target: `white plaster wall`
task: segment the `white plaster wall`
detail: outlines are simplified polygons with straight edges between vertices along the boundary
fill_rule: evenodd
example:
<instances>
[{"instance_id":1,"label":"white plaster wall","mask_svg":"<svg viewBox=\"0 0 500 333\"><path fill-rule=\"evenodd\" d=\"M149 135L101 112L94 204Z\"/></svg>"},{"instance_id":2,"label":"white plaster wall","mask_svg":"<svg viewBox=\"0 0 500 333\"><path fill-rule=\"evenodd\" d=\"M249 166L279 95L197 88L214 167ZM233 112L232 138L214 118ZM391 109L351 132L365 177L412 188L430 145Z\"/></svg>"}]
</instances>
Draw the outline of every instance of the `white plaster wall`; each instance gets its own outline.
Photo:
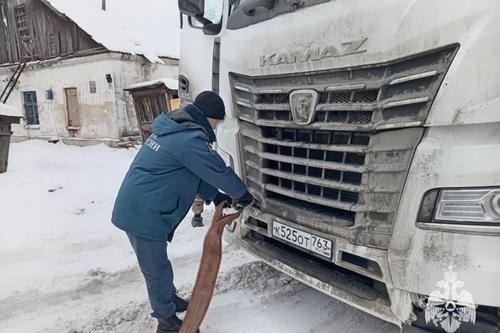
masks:
<instances>
[{"instance_id":1,"label":"white plaster wall","mask_svg":"<svg viewBox=\"0 0 500 333\"><path fill-rule=\"evenodd\" d=\"M164 77L177 79L179 74L178 61L174 60L164 59L164 64L152 63L142 58L139 60L133 60L134 56L123 55L123 59L113 61L113 72L115 73L114 80L117 109L125 112L118 112L117 125L118 123L118 131L120 136L135 135L139 135L139 130L132 97L128 92L124 91L124 89L136 83L158 79Z\"/></svg>"},{"instance_id":2,"label":"white plaster wall","mask_svg":"<svg viewBox=\"0 0 500 333\"><path fill-rule=\"evenodd\" d=\"M75 140L117 140L123 136L138 134L138 127L132 100L128 93L123 90L132 84L161 77L178 78L178 61L170 61L165 64L152 64L140 56L134 56L116 53L107 53L97 55L56 61L47 61L36 64L30 64L23 73L7 104L23 109L23 91L36 91L37 95L40 126L27 126L24 120L18 125L13 126L14 135L18 137L39 138L48 138L54 136L69 138L66 103L65 88L77 88L80 108L81 128L74 135ZM0 68L0 88L1 90L11 76L11 70L7 68ZM89 81L95 81L97 90L96 94L90 94ZM54 100L46 100L46 92L49 88L53 91ZM106 80L106 74L111 74L112 78L111 85Z\"/></svg>"}]
</instances>

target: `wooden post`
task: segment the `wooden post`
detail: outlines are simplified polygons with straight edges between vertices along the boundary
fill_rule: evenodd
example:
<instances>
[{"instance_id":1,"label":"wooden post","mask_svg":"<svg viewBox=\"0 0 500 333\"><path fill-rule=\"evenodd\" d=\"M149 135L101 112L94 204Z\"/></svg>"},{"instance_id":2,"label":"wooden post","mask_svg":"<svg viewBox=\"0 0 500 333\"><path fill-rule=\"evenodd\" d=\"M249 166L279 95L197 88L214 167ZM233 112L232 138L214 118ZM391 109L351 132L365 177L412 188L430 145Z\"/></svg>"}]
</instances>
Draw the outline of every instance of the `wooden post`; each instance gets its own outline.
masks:
<instances>
[{"instance_id":1,"label":"wooden post","mask_svg":"<svg viewBox=\"0 0 500 333\"><path fill-rule=\"evenodd\" d=\"M102 10L105 11L106 11L106 0L102 0Z\"/></svg>"}]
</instances>

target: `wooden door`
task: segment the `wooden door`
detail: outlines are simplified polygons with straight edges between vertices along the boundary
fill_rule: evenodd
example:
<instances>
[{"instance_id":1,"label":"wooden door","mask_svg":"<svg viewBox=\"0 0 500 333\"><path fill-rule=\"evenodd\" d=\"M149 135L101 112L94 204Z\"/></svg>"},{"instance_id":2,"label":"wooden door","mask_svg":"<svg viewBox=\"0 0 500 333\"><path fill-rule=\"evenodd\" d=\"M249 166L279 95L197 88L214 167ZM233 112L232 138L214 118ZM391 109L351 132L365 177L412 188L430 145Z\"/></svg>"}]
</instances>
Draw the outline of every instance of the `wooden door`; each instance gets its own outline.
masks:
<instances>
[{"instance_id":1,"label":"wooden door","mask_svg":"<svg viewBox=\"0 0 500 333\"><path fill-rule=\"evenodd\" d=\"M66 88L65 90L68 115L68 126L71 127L80 127L81 125L78 98L77 92L77 88Z\"/></svg>"}]
</instances>

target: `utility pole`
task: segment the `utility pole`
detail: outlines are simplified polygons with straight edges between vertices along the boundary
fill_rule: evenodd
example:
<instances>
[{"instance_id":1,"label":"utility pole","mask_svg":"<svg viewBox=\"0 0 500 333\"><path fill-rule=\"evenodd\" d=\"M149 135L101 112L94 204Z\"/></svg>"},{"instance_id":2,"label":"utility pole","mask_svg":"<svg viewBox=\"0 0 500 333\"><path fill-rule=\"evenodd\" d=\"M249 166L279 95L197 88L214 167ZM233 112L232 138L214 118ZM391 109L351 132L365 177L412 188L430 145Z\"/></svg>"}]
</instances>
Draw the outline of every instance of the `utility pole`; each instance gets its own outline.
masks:
<instances>
[{"instance_id":1,"label":"utility pole","mask_svg":"<svg viewBox=\"0 0 500 333\"><path fill-rule=\"evenodd\" d=\"M106 0L102 0L102 10L105 11L106 11Z\"/></svg>"}]
</instances>

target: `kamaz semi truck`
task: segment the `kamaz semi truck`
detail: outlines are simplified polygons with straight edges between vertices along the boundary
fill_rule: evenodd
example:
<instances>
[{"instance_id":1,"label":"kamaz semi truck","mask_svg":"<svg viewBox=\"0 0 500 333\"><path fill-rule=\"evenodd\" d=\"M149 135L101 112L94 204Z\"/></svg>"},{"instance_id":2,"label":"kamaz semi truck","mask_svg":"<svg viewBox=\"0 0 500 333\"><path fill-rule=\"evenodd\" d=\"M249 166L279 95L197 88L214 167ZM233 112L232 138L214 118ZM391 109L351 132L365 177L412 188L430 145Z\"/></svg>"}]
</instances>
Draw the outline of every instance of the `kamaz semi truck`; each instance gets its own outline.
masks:
<instances>
[{"instance_id":1,"label":"kamaz semi truck","mask_svg":"<svg viewBox=\"0 0 500 333\"><path fill-rule=\"evenodd\" d=\"M227 118L218 128L218 151L245 181L256 200L232 229L242 247L279 270L333 297L399 326L412 323L448 332L498 332L500 310L500 2L496 0L180 0L182 33L179 93L183 102L189 102L202 90L218 91L226 103Z\"/></svg>"}]
</instances>

